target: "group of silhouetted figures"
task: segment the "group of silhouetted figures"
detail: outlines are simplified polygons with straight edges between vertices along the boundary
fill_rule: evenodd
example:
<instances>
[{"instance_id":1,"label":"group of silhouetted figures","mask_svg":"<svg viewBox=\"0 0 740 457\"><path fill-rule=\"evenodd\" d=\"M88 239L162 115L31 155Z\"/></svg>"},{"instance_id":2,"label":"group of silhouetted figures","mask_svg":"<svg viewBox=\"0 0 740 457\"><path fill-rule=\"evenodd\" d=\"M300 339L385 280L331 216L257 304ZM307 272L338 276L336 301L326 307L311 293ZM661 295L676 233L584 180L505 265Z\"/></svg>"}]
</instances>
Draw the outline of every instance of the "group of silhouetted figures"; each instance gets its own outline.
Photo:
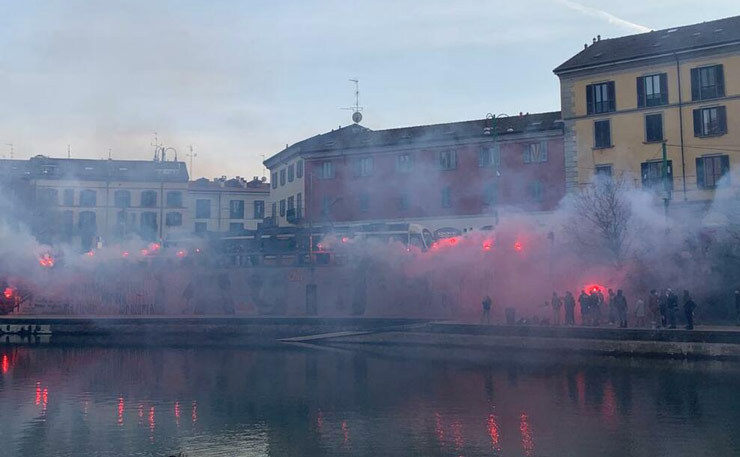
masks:
<instances>
[{"instance_id":1,"label":"group of silhouetted figures","mask_svg":"<svg viewBox=\"0 0 740 457\"><path fill-rule=\"evenodd\" d=\"M547 325L576 325L576 306L579 306L581 326L594 326L607 325L627 328L632 315L632 324L637 327L671 328L675 330L679 308L679 298L669 287L660 293L654 289L650 291L647 302L639 298L631 309L623 291L619 289L615 292L609 288L606 297L598 287L590 290L582 290L577 299L569 290L561 297L554 291L551 300L543 305L552 310L551 318L520 319L517 323ZM694 313L697 306L688 290L684 290L681 301L687 329L694 329ZM490 323L492 300L487 295L482 302L481 323ZM736 292L736 305L738 316L738 323L740 326L740 292ZM507 310L507 323L513 323L513 308Z\"/></svg>"}]
</instances>

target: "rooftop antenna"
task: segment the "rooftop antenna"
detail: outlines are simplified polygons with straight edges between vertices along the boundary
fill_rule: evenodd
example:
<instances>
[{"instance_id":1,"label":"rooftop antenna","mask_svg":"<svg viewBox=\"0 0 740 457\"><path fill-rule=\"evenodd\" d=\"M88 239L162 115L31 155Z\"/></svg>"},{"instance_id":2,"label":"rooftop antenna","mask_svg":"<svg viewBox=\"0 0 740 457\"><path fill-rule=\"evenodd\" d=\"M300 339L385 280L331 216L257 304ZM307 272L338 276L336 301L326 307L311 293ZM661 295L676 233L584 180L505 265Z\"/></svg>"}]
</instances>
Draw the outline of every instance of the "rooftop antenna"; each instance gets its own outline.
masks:
<instances>
[{"instance_id":1,"label":"rooftop antenna","mask_svg":"<svg viewBox=\"0 0 740 457\"><path fill-rule=\"evenodd\" d=\"M11 143L6 143L6 145L10 147L10 159L12 160L14 157L14 145Z\"/></svg>"},{"instance_id":2,"label":"rooftop antenna","mask_svg":"<svg viewBox=\"0 0 740 457\"><path fill-rule=\"evenodd\" d=\"M189 151L191 151L185 155L189 158L190 166L190 173L191 177L194 176L193 167L193 161L194 157L197 157L197 153L193 153L193 144L189 145Z\"/></svg>"},{"instance_id":3,"label":"rooftop antenna","mask_svg":"<svg viewBox=\"0 0 740 457\"><path fill-rule=\"evenodd\" d=\"M70 159L71 157L71 148L70 144L68 144L67 151L67 158Z\"/></svg>"},{"instance_id":4,"label":"rooftop antenna","mask_svg":"<svg viewBox=\"0 0 740 457\"><path fill-rule=\"evenodd\" d=\"M112 148L109 148L108 153L108 160L112 160Z\"/></svg>"},{"instance_id":5,"label":"rooftop antenna","mask_svg":"<svg viewBox=\"0 0 740 457\"><path fill-rule=\"evenodd\" d=\"M348 79L355 84L355 106L347 108L343 108L341 109L349 110L353 111L352 115L352 119L355 124L357 124L362 120L362 116L361 112L364 108L359 105L359 81L356 77L355 79Z\"/></svg>"},{"instance_id":6,"label":"rooftop antenna","mask_svg":"<svg viewBox=\"0 0 740 457\"><path fill-rule=\"evenodd\" d=\"M151 146L154 146L154 157L153 161L158 162L159 160L159 153L161 146L158 142L158 137L157 132L154 132L154 143L151 144Z\"/></svg>"}]
</instances>

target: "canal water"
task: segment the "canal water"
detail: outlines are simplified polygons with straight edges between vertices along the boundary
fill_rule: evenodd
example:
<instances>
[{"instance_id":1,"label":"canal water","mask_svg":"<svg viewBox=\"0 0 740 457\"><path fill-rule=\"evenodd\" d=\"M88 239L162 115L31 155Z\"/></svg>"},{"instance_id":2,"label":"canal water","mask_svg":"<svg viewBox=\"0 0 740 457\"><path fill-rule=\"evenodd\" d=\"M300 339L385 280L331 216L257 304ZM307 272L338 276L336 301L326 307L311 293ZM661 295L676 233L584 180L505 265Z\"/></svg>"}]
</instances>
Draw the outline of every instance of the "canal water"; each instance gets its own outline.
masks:
<instances>
[{"instance_id":1,"label":"canal water","mask_svg":"<svg viewBox=\"0 0 740 457\"><path fill-rule=\"evenodd\" d=\"M0 455L5 457L36 456L165 456L182 452L189 456L612 456L740 456L740 369L733 363L596 358L516 357L470 351L419 350L396 348L333 349L285 345L241 348L76 347L0 346Z\"/></svg>"}]
</instances>

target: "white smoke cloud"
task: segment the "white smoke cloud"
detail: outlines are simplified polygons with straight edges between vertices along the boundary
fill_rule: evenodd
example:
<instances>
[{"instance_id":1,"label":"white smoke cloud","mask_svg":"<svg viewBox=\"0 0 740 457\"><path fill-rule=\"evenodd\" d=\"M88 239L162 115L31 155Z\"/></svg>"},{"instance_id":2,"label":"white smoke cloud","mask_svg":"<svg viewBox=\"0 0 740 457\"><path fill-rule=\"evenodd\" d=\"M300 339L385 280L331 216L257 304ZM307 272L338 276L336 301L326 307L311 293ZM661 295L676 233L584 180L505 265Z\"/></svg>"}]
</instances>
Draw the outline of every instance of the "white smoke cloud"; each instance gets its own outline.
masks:
<instances>
[{"instance_id":1,"label":"white smoke cloud","mask_svg":"<svg viewBox=\"0 0 740 457\"><path fill-rule=\"evenodd\" d=\"M652 30L645 26L628 21L602 10L587 6L568 0L555 0L555 2L566 7L584 14L600 18L606 20L608 23L640 33L649 32Z\"/></svg>"}]
</instances>

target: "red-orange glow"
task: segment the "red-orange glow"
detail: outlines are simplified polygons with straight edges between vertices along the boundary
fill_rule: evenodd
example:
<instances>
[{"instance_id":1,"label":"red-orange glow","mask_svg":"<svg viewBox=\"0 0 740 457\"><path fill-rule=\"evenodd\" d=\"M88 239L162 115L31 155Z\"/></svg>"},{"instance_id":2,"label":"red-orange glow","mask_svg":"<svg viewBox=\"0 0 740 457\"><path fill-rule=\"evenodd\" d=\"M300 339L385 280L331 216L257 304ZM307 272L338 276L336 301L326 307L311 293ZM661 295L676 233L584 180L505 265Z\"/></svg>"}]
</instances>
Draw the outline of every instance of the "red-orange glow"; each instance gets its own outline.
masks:
<instances>
[{"instance_id":1,"label":"red-orange glow","mask_svg":"<svg viewBox=\"0 0 740 457\"><path fill-rule=\"evenodd\" d=\"M323 245L320 243L318 243L317 246L318 249L321 250L323 249Z\"/></svg>"},{"instance_id":2,"label":"red-orange glow","mask_svg":"<svg viewBox=\"0 0 740 457\"><path fill-rule=\"evenodd\" d=\"M123 253L122 251L122 257L124 258L128 258L130 254L128 251L124 251Z\"/></svg>"},{"instance_id":3,"label":"red-orange glow","mask_svg":"<svg viewBox=\"0 0 740 457\"><path fill-rule=\"evenodd\" d=\"M453 245L457 244L458 240L456 239L458 238L452 237L448 239L448 243L451 245Z\"/></svg>"},{"instance_id":4,"label":"red-orange glow","mask_svg":"<svg viewBox=\"0 0 740 457\"><path fill-rule=\"evenodd\" d=\"M48 388L44 388L42 394L42 405L43 409L46 409L48 402Z\"/></svg>"},{"instance_id":5,"label":"red-orange glow","mask_svg":"<svg viewBox=\"0 0 740 457\"><path fill-rule=\"evenodd\" d=\"M155 407L151 406L149 411L148 420L149 427L151 432L153 432L155 427Z\"/></svg>"},{"instance_id":6,"label":"red-orange glow","mask_svg":"<svg viewBox=\"0 0 740 457\"><path fill-rule=\"evenodd\" d=\"M197 405L196 401L193 401L192 404L192 411L191 418L193 423L196 423L197 421L198 416L197 411Z\"/></svg>"},{"instance_id":7,"label":"red-orange glow","mask_svg":"<svg viewBox=\"0 0 740 457\"><path fill-rule=\"evenodd\" d=\"M9 300L13 298L15 294L15 289L11 287L6 287L4 290L3 294L5 298L5 299Z\"/></svg>"},{"instance_id":8,"label":"red-orange glow","mask_svg":"<svg viewBox=\"0 0 740 457\"><path fill-rule=\"evenodd\" d=\"M178 250L176 254L176 255L178 258L182 258L186 256L187 254L188 253L184 250Z\"/></svg>"},{"instance_id":9,"label":"red-orange glow","mask_svg":"<svg viewBox=\"0 0 740 457\"><path fill-rule=\"evenodd\" d=\"M431 245L431 249L437 249L439 247L438 242L433 242Z\"/></svg>"},{"instance_id":10,"label":"red-orange glow","mask_svg":"<svg viewBox=\"0 0 740 457\"><path fill-rule=\"evenodd\" d=\"M521 242L518 241L514 243L513 247L515 251L520 252L523 250L523 246Z\"/></svg>"},{"instance_id":11,"label":"red-orange glow","mask_svg":"<svg viewBox=\"0 0 740 457\"><path fill-rule=\"evenodd\" d=\"M435 433L440 447L443 447L445 438L444 432L444 428L440 414L437 412L435 412Z\"/></svg>"},{"instance_id":12,"label":"red-orange glow","mask_svg":"<svg viewBox=\"0 0 740 457\"><path fill-rule=\"evenodd\" d=\"M2 360L2 373L4 374L8 372L9 370L9 360L7 355L3 355Z\"/></svg>"},{"instance_id":13,"label":"red-orange glow","mask_svg":"<svg viewBox=\"0 0 740 457\"><path fill-rule=\"evenodd\" d=\"M321 411L320 409L317 413L317 419L316 417L317 424L317 428L320 432L322 430L323 426L323 416Z\"/></svg>"},{"instance_id":14,"label":"red-orange glow","mask_svg":"<svg viewBox=\"0 0 740 457\"><path fill-rule=\"evenodd\" d=\"M180 406L178 401L177 400L174 404L174 413L176 421L176 423L179 427L180 411Z\"/></svg>"},{"instance_id":15,"label":"red-orange glow","mask_svg":"<svg viewBox=\"0 0 740 457\"><path fill-rule=\"evenodd\" d=\"M95 253L95 251L91 250L92 251L88 251L85 255L89 257L94 257Z\"/></svg>"},{"instance_id":16,"label":"red-orange glow","mask_svg":"<svg viewBox=\"0 0 740 457\"><path fill-rule=\"evenodd\" d=\"M500 450L499 442L500 438L500 433L498 424L495 415L489 414L487 421L487 427L491 440L492 448L495 450Z\"/></svg>"},{"instance_id":17,"label":"red-orange glow","mask_svg":"<svg viewBox=\"0 0 740 457\"><path fill-rule=\"evenodd\" d=\"M349 441L349 429L346 421L343 421L342 424L342 433L343 431L344 444L347 445Z\"/></svg>"},{"instance_id":18,"label":"red-orange glow","mask_svg":"<svg viewBox=\"0 0 740 457\"><path fill-rule=\"evenodd\" d=\"M47 253L45 253L40 257L39 262L42 267L49 268L53 267L55 263L54 259Z\"/></svg>"},{"instance_id":19,"label":"red-orange glow","mask_svg":"<svg viewBox=\"0 0 740 457\"><path fill-rule=\"evenodd\" d=\"M35 399L35 405L39 405L41 402L42 391L40 386L40 382L37 382L36 384Z\"/></svg>"},{"instance_id":20,"label":"red-orange glow","mask_svg":"<svg viewBox=\"0 0 740 457\"><path fill-rule=\"evenodd\" d=\"M348 237L342 237L341 241L343 242L341 243L346 243L350 240L349 239Z\"/></svg>"},{"instance_id":21,"label":"red-orange glow","mask_svg":"<svg viewBox=\"0 0 740 457\"><path fill-rule=\"evenodd\" d=\"M146 249L142 249L141 248L140 253L143 256L147 256L149 253L150 252Z\"/></svg>"},{"instance_id":22,"label":"red-orange glow","mask_svg":"<svg viewBox=\"0 0 740 457\"><path fill-rule=\"evenodd\" d=\"M155 252L161 249L161 244L157 243L150 243L148 247L150 251Z\"/></svg>"},{"instance_id":23,"label":"red-orange glow","mask_svg":"<svg viewBox=\"0 0 740 457\"><path fill-rule=\"evenodd\" d=\"M125 405L123 397L119 397L118 402L117 410L118 414L117 421L118 425L121 426L123 425L123 416L125 408Z\"/></svg>"},{"instance_id":24,"label":"red-orange glow","mask_svg":"<svg viewBox=\"0 0 740 457\"><path fill-rule=\"evenodd\" d=\"M600 292L601 290L602 294L606 289L602 286L598 284L594 283L593 284L589 284L585 286L584 286L583 290L587 293L596 292Z\"/></svg>"},{"instance_id":25,"label":"red-orange glow","mask_svg":"<svg viewBox=\"0 0 740 457\"><path fill-rule=\"evenodd\" d=\"M526 413L522 413L520 417L520 430L522 445L526 456L532 455L534 448L534 444L531 427L528 417Z\"/></svg>"},{"instance_id":26,"label":"red-orange glow","mask_svg":"<svg viewBox=\"0 0 740 457\"><path fill-rule=\"evenodd\" d=\"M492 243L493 242L487 241L483 243L483 249L486 251L490 251L492 247Z\"/></svg>"},{"instance_id":27,"label":"red-orange glow","mask_svg":"<svg viewBox=\"0 0 740 457\"><path fill-rule=\"evenodd\" d=\"M451 424L452 433L456 451L461 452L465 445L464 438L462 432L462 427L461 423L456 421Z\"/></svg>"}]
</instances>

